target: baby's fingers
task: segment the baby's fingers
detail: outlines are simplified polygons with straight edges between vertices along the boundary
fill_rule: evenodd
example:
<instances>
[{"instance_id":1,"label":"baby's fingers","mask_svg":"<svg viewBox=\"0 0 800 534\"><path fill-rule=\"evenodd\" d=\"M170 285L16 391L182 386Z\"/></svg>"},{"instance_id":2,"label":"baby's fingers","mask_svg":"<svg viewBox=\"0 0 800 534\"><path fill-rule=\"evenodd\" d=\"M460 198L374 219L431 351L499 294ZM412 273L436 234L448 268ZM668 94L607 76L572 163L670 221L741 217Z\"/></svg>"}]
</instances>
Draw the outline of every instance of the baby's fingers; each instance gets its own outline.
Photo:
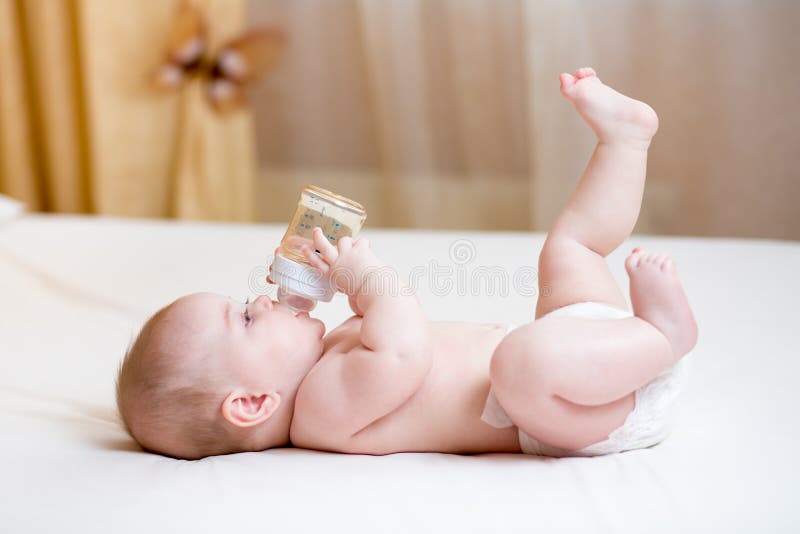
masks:
<instances>
[{"instance_id":1,"label":"baby's fingers","mask_svg":"<svg viewBox=\"0 0 800 534\"><path fill-rule=\"evenodd\" d=\"M314 251L311 247L307 245L303 245L301 248L302 253L312 266L317 268L323 273L327 273L329 269L328 263Z\"/></svg>"},{"instance_id":2,"label":"baby's fingers","mask_svg":"<svg viewBox=\"0 0 800 534\"><path fill-rule=\"evenodd\" d=\"M335 263L338 257L338 251L328 240L324 235L320 227L315 227L312 233L315 246L326 262L329 264Z\"/></svg>"},{"instance_id":3,"label":"baby's fingers","mask_svg":"<svg viewBox=\"0 0 800 534\"><path fill-rule=\"evenodd\" d=\"M350 251L353 246L353 242L352 238L348 236L344 236L338 240L338 248L339 254L343 254Z\"/></svg>"}]
</instances>

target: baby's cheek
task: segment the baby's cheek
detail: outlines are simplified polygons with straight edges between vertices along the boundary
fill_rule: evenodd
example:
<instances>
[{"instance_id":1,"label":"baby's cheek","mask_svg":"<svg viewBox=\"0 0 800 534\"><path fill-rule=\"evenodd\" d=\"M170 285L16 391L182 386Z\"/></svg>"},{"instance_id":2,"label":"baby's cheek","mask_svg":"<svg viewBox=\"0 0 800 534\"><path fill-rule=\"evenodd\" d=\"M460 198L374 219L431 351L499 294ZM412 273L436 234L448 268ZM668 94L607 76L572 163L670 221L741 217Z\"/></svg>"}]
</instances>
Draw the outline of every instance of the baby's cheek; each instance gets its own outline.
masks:
<instances>
[{"instance_id":1,"label":"baby's cheek","mask_svg":"<svg viewBox=\"0 0 800 534\"><path fill-rule=\"evenodd\" d=\"M237 380L248 373L248 359L254 359L246 357L246 354L242 347L235 345L226 348L214 354L206 361L201 364L200 369L208 376L216 376L233 378Z\"/></svg>"}]
</instances>

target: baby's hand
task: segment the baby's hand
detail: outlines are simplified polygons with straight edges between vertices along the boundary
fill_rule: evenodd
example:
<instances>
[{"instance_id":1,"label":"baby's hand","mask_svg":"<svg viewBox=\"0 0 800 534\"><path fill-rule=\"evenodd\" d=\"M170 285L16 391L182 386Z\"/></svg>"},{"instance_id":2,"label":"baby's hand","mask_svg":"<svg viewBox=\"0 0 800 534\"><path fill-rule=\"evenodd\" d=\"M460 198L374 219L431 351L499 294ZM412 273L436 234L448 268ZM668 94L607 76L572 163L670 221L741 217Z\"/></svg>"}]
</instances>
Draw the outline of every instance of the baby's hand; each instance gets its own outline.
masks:
<instances>
[{"instance_id":1,"label":"baby's hand","mask_svg":"<svg viewBox=\"0 0 800 534\"><path fill-rule=\"evenodd\" d=\"M368 240L361 238L354 241L349 237L343 237L338 240L338 249L327 240L320 227L315 227L312 234L314 242L315 250L305 244L302 249L304 256L325 275L330 275L332 283L337 290L351 297L355 297L361 289L365 276L370 270L383 266L382 262L371 251Z\"/></svg>"}]
</instances>

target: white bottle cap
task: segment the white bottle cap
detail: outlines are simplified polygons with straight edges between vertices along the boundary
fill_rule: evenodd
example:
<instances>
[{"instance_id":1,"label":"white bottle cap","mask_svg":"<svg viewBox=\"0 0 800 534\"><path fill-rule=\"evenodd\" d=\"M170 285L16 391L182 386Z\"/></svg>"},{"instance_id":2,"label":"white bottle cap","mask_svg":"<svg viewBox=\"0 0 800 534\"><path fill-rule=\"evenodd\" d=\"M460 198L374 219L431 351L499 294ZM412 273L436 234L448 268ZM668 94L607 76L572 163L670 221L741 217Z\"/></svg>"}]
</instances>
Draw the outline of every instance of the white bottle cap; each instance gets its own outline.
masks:
<instances>
[{"instance_id":1,"label":"white bottle cap","mask_svg":"<svg viewBox=\"0 0 800 534\"><path fill-rule=\"evenodd\" d=\"M277 253L272 266L271 278L274 283L295 294L318 301L329 302L333 297L336 291L330 283L330 279L317 268L288 259Z\"/></svg>"}]
</instances>

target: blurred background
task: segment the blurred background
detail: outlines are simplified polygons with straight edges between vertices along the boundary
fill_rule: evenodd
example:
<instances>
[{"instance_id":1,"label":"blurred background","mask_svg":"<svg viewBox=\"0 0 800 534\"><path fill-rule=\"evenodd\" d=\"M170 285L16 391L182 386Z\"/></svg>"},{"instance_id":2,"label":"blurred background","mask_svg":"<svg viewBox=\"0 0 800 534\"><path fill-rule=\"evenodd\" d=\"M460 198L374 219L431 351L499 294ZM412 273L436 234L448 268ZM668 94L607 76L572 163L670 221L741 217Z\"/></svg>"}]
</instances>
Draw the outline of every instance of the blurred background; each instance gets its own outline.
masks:
<instances>
[{"instance_id":1,"label":"blurred background","mask_svg":"<svg viewBox=\"0 0 800 534\"><path fill-rule=\"evenodd\" d=\"M592 65L606 83L655 107L662 125L651 147L646 195L637 233L800 239L800 71L798 67L800 2L793 0L199 0L0 0L0 193L24 201L31 210L138 217L275 222L287 223L303 185L312 183L358 200L367 207L369 226L501 230L546 230L576 183L594 145L593 135L558 92L558 73Z\"/></svg>"}]
</instances>

